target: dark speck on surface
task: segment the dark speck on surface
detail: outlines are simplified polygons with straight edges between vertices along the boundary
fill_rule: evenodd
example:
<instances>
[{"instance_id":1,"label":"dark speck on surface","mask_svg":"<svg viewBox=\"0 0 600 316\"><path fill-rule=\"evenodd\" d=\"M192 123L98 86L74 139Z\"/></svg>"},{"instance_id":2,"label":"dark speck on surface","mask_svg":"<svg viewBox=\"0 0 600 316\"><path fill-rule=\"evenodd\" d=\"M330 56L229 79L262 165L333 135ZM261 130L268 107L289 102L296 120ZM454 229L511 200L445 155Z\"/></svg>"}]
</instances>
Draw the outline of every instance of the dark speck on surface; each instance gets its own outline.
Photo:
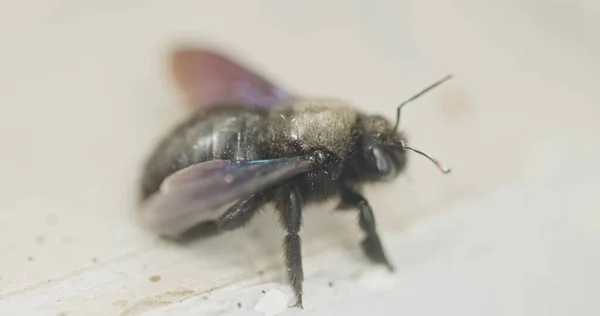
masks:
<instances>
[{"instance_id":1,"label":"dark speck on surface","mask_svg":"<svg viewBox=\"0 0 600 316\"><path fill-rule=\"evenodd\" d=\"M241 302L238 302L237 305L238 308L241 308L242 306Z\"/></svg>"},{"instance_id":2,"label":"dark speck on surface","mask_svg":"<svg viewBox=\"0 0 600 316\"><path fill-rule=\"evenodd\" d=\"M264 290L260 291L264 294L267 292Z\"/></svg>"},{"instance_id":3,"label":"dark speck on surface","mask_svg":"<svg viewBox=\"0 0 600 316\"><path fill-rule=\"evenodd\" d=\"M328 284L329 287L333 287L334 285L334 283L330 281Z\"/></svg>"},{"instance_id":4,"label":"dark speck on surface","mask_svg":"<svg viewBox=\"0 0 600 316\"><path fill-rule=\"evenodd\" d=\"M30 256L26 259L31 262L32 261L35 259L31 256Z\"/></svg>"}]
</instances>

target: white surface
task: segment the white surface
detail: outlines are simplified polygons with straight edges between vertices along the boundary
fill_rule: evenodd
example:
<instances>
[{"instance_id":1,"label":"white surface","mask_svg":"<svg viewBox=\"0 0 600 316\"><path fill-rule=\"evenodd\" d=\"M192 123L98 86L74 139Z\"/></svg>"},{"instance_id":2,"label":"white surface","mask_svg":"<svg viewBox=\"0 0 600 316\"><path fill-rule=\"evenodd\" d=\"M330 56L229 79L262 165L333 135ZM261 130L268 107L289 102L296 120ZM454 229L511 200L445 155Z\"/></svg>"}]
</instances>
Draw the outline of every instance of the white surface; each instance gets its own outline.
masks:
<instances>
[{"instance_id":1,"label":"white surface","mask_svg":"<svg viewBox=\"0 0 600 316\"><path fill-rule=\"evenodd\" d=\"M303 93L335 95L354 101L359 108L393 117L394 105L441 75L452 72L456 80L405 109L402 126L409 131L412 144L432 152L454 168L452 176L442 176L425 160L414 155L408 176L392 186L368 189L385 243L398 271L387 279L363 258L356 244L360 238L352 214L331 214L327 209L307 213L302 235L306 278L305 311L287 310L290 315L374 314L403 315L598 315L600 307L595 299L600 290L600 221L597 177L600 154L599 63L600 41L594 34L598 11L593 2L422 0L390 1L373 8L363 1L239 2L235 8L217 1L135 2L110 1L96 2L66 1L7 1L0 12L2 46L0 60L0 140L2 146L0 216L0 314L41 315L233 314L252 315L265 290L276 288L292 298L285 282L280 247L282 234L274 217L263 213L245 230L181 246L161 241L139 227L134 206L139 164L157 138L183 115L165 63L169 50L180 40L208 41L232 47L238 55L289 87Z\"/></svg>"},{"instance_id":2,"label":"white surface","mask_svg":"<svg viewBox=\"0 0 600 316\"><path fill-rule=\"evenodd\" d=\"M272 289L265 292L264 297L256 304L255 309L258 312L266 316L274 316L283 313L287 309L289 305L287 302L288 298L280 291L276 289ZM242 307L241 303L238 308Z\"/></svg>"}]
</instances>

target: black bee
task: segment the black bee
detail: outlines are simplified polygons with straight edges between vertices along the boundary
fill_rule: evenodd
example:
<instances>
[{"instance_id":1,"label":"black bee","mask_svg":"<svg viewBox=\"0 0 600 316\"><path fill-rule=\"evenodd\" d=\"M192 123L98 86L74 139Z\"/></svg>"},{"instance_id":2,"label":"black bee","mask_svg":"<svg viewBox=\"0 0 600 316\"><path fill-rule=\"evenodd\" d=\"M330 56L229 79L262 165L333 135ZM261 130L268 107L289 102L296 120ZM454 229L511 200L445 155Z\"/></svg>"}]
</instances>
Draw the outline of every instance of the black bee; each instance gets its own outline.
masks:
<instances>
[{"instance_id":1,"label":"black bee","mask_svg":"<svg viewBox=\"0 0 600 316\"><path fill-rule=\"evenodd\" d=\"M175 128L158 146L146 164L141 185L142 196L141 217L144 223L159 234L171 237L179 236L200 225L210 224L219 231L228 231L244 226L264 204L273 203L287 233L284 244L287 272L296 296L296 307L302 307L302 293L303 273L299 232L302 224L302 209L305 205L335 198L340 200L339 209L352 209L358 211L359 225L366 236L361 245L368 259L393 269L385 254L376 229L374 214L368 202L361 194L361 186L369 182L388 181L397 177L406 166L407 150L414 151L429 158L444 172L450 171L430 156L407 145L403 134L398 131L401 107L451 77L443 78L398 107L395 125L381 116L363 114L346 102L336 99L303 98L290 94L247 68L217 52L204 50L184 49L175 53L172 58L176 79L195 112L190 118Z\"/></svg>"}]
</instances>

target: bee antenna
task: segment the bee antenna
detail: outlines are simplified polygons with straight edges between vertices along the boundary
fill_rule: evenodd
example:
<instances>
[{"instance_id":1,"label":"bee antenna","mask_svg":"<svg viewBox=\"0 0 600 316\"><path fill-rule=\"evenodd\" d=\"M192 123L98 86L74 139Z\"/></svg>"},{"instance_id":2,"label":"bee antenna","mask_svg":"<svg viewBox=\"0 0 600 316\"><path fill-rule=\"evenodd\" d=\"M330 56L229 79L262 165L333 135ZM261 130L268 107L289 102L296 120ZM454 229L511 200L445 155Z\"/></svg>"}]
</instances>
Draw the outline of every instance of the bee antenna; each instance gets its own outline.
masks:
<instances>
[{"instance_id":1,"label":"bee antenna","mask_svg":"<svg viewBox=\"0 0 600 316\"><path fill-rule=\"evenodd\" d=\"M449 80L452 78L452 75L446 75L446 76L433 83L423 90L400 104L397 108L397 115L394 130L397 131L400 123L401 110L403 106L413 101L418 98L432 89Z\"/></svg>"},{"instance_id":2,"label":"bee antenna","mask_svg":"<svg viewBox=\"0 0 600 316\"><path fill-rule=\"evenodd\" d=\"M403 142L401 142L402 147L408 150L410 150L423 156L427 158L436 165L441 172L446 174L450 173L451 169L433 157L431 155L420 150L410 146Z\"/></svg>"}]
</instances>

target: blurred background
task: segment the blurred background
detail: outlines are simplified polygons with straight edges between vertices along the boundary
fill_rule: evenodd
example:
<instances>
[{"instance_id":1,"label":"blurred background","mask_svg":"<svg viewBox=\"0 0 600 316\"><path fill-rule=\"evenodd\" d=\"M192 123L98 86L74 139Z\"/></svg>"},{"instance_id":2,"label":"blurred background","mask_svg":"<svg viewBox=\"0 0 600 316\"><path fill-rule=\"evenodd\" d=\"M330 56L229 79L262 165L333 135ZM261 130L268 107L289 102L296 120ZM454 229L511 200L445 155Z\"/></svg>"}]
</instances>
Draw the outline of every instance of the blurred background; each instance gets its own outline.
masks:
<instances>
[{"instance_id":1,"label":"blurred background","mask_svg":"<svg viewBox=\"0 0 600 316\"><path fill-rule=\"evenodd\" d=\"M413 155L407 175L390 185L371 188L365 192L374 208L384 243L398 271L393 275L382 274L363 257L358 246L361 236L352 214L333 214L328 208L307 212L302 233L305 270L305 310L286 310L285 314L302 315L362 314L459 315L599 315L597 295L600 291L600 204L598 183L600 151L600 91L600 4L595 1L490 0L486 1L449 0L355 1L72 1L2 1L0 12L0 157L0 312L17 315L215 315L220 314L262 315L253 308L263 296L260 289L278 288L292 299L286 283L280 246L283 234L272 214L264 212L244 230L180 246L165 242L140 227L135 206L140 165L158 139L187 114L171 76L169 54L180 45L209 45L219 47L290 90L305 95L342 97L364 111L394 117L395 106L444 74L454 73L455 79L404 108L402 126L415 146L426 150L451 166L454 172L444 177L426 160Z\"/></svg>"}]
</instances>

